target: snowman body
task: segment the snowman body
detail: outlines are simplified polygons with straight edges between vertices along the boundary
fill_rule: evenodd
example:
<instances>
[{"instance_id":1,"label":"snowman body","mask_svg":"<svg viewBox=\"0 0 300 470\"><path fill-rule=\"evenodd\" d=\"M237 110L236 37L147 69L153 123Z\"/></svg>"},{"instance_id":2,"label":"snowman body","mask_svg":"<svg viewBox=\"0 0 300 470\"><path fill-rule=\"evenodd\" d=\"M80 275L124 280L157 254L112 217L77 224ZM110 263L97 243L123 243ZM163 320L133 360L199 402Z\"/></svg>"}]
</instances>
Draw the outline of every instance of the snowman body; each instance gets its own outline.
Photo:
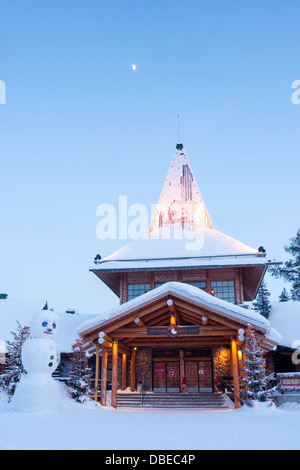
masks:
<instances>
[{"instance_id":1,"label":"snowman body","mask_svg":"<svg viewBox=\"0 0 300 470\"><path fill-rule=\"evenodd\" d=\"M31 337L24 343L22 351L22 362L27 375L22 378L18 385L13 398L13 405L15 409L26 412L41 411L54 411L58 409L60 403L61 397L59 384L53 379L52 374L59 364L59 352L53 339L57 329L58 321L58 317L53 311L44 310L32 317L30 329L31 333Z\"/></svg>"}]
</instances>

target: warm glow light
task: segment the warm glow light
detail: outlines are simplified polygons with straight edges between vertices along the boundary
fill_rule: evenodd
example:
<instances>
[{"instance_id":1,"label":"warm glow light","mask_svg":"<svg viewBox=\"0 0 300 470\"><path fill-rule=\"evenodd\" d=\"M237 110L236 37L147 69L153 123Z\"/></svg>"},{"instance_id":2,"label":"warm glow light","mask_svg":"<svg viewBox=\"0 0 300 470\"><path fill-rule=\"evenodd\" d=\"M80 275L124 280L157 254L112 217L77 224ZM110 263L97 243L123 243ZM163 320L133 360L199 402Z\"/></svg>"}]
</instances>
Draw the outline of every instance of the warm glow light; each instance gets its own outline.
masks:
<instances>
[{"instance_id":1,"label":"warm glow light","mask_svg":"<svg viewBox=\"0 0 300 470\"><path fill-rule=\"evenodd\" d=\"M242 351L240 350L238 350L238 359L241 360L242 358Z\"/></svg>"},{"instance_id":2,"label":"warm glow light","mask_svg":"<svg viewBox=\"0 0 300 470\"><path fill-rule=\"evenodd\" d=\"M214 296L215 292L214 289L211 289L210 293L212 293L210 294Z\"/></svg>"},{"instance_id":3,"label":"warm glow light","mask_svg":"<svg viewBox=\"0 0 300 470\"><path fill-rule=\"evenodd\" d=\"M175 325L176 324L176 320L173 314L172 314L170 318L170 323L171 325Z\"/></svg>"}]
</instances>

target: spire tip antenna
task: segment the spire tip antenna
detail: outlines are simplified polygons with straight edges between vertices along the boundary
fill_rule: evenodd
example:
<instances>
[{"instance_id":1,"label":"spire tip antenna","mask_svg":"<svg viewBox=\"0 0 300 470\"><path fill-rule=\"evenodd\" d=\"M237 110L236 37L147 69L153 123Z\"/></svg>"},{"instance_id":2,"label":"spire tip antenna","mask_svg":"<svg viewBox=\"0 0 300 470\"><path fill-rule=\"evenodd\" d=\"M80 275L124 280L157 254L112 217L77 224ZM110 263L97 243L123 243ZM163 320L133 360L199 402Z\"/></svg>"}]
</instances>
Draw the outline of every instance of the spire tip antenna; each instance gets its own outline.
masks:
<instances>
[{"instance_id":1,"label":"spire tip antenna","mask_svg":"<svg viewBox=\"0 0 300 470\"><path fill-rule=\"evenodd\" d=\"M181 132L180 121L180 117L181 117L179 113L178 115L178 133L179 141L177 142L181 143Z\"/></svg>"}]
</instances>

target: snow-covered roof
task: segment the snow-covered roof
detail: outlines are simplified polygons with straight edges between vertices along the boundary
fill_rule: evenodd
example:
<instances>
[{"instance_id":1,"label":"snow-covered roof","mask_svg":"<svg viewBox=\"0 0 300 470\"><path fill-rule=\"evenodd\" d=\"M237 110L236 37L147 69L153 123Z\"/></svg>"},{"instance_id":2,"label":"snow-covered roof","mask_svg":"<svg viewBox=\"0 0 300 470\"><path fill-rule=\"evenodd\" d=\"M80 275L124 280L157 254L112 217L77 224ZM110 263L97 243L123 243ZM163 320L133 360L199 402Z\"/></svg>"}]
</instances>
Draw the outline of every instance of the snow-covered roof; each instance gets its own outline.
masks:
<instances>
[{"instance_id":1,"label":"snow-covered roof","mask_svg":"<svg viewBox=\"0 0 300 470\"><path fill-rule=\"evenodd\" d=\"M150 233L147 237L133 241L115 252L109 256L96 262L96 266L90 269L96 271L136 269L151 269L155 268L160 269L172 267L181 267L236 266L266 265L267 262L265 253L261 253L257 250L242 243L230 236L216 230L210 229L204 229L196 231L160 229Z\"/></svg>"},{"instance_id":2,"label":"snow-covered roof","mask_svg":"<svg viewBox=\"0 0 300 470\"><path fill-rule=\"evenodd\" d=\"M296 349L300 349L300 301L290 301L286 302L276 302L272 303L271 311L270 313L269 320L271 324L281 335L281 339L279 344L286 347Z\"/></svg>"},{"instance_id":3,"label":"snow-covered roof","mask_svg":"<svg viewBox=\"0 0 300 470\"><path fill-rule=\"evenodd\" d=\"M28 300L13 299L8 296L8 298L4 300L0 299L0 353L6 352L6 341L12 341L13 339L11 332L17 332L17 322L18 320L22 327L29 326L32 315L42 310L45 304L45 301L36 299ZM77 327L86 319L90 319L96 315L80 314L74 314L60 313L56 312L60 316L60 321L55 341L58 347L61 352L71 352L77 337Z\"/></svg>"},{"instance_id":4,"label":"snow-covered roof","mask_svg":"<svg viewBox=\"0 0 300 470\"><path fill-rule=\"evenodd\" d=\"M265 331L265 337L276 342L279 338L279 334L271 326L270 322L261 315L252 310L248 310L240 306L228 302L213 296L194 286L178 282L168 282L160 286L111 310L84 323L80 326L78 331L83 332L94 328L104 326L106 322L123 316L133 311L137 308L145 307L154 300L161 298L164 294L177 295L182 299L190 300L197 303L201 306L217 309L221 313L228 318L234 319L246 323L250 323Z\"/></svg>"}]
</instances>

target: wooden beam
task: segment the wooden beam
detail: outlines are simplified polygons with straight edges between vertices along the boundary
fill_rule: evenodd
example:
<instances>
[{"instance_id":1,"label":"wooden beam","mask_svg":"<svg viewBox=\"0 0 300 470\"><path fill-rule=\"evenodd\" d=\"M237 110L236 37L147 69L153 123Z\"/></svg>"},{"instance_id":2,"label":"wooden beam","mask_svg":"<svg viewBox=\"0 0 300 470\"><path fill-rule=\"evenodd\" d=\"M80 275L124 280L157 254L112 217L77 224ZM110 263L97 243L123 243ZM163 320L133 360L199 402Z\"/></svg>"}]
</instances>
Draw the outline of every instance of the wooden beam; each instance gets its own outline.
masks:
<instances>
[{"instance_id":1,"label":"wooden beam","mask_svg":"<svg viewBox=\"0 0 300 470\"><path fill-rule=\"evenodd\" d=\"M112 353L112 382L111 401L111 405L113 408L117 408L117 396L118 376L118 343L116 340L113 342Z\"/></svg>"},{"instance_id":2,"label":"wooden beam","mask_svg":"<svg viewBox=\"0 0 300 470\"><path fill-rule=\"evenodd\" d=\"M136 352L135 347L132 347L131 350L131 390L132 392L135 391L136 375Z\"/></svg>"},{"instance_id":3,"label":"wooden beam","mask_svg":"<svg viewBox=\"0 0 300 470\"><path fill-rule=\"evenodd\" d=\"M166 337L164 337L163 341L161 336L160 339L150 339L150 337L143 339L137 338L132 340L131 344L136 347L140 346L163 347L176 347L183 346L181 347L198 346L224 345L230 345L230 337L225 337L219 336L218 338L214 337L202 337L196 336L195 340L191 336L180 339L169 339Z\"/></svg>"},{"instance_id":4,"label":"wooden beam","mask_svg":"<svg viewBox=\"0 0 300 470\"><path fill-rule=\"evenodd\" d=\"M102 353L102 358L101 377L101 404L102 406L106 406L106 399L107 379L107 349L105 348L103 348Z\"/></svg>"},{"instance_id":5,"label":"wooden beam","mask_svg":"<svg viewBox=\"0 0 300 470\"><path fill-rule=\"evenodd\" d=\"M167 302L168 307L171 314L172 315L174 316L175 320L175 324L180 325L182 324L182 322L174 303L172 299L168 299ZM170 324L172 324L172 319L171 317Z\"/></svg>"},{"instance_id":6,"label":"wooden beam","mask_svg":"<svg viewBox=\"0 0 300 470\"><path fill-rule=\"evenodd\" d=\"M182 311L186 311L191 315L194 317L198 318L198 321L201 321L202 316L204 315L209 319L207 320L212 319L218 323L230 327L236 328L236 329L240 328L240 324L238 319L234 320L229 319L224 317L220 314L220 315L210 312L204 311L205 310L190 305L182 301L180 301L176 300L177 305L180 306L180 311L182 308Z\"/></svg>"},{"instance_id":7,"label":"wooden beam","mask_svg":"<svg viewBox=\"0 0 300 470\"><path fill-rule=\"evenodd\" d=\"M108 342L110 343L114 342L113 341L112 337L107 334L103 331L101 331L98 336L100 338L98 339L103 339Z\"/></svg>"},{"instance_id":8,"label":"wooden beam","mask_svg":"<svg viewBox=\"0 0 300 470\"><path fill-rule=\"evenodd\" d=\"M145 325L145 323L138 317L137 316L134 320L134 322L137 326L142 327L146 326Z\"/></svg>"},{"instance_id":9,"label":"wooden beam","mask_svg":"<svg viewBox=\"0 0 300 470\"><path fill-rule=\"evenodd\" d=\"M146 327L141 327L135 328L137 327L130 328L132 327L126 327L120 328L114 331L114 337L116 337L116 335L121 335L122 333L124 337L125 336L128 334L133 333L147 333L147 327L145 326Z\"/></svg>"},{"instance_id":10,"label":"wooden beam","mask_svg":"<svg viewBox=\"0 0 300 470\"><path fill-rule=\"evenodd\" d=\"M187 334L180 334L180 338L185 337L193 338L201 336L222 336L227 335L229 336L237 333L235 329L220 325L220 326L216 325L216 326L205 327L205 326L199 327L199 333L198 335L186 333ZM123 328L114 332L114 337L119 339L120 338L146 338L144 339L154 338L158 339L158 335L147 335L147 328ZM166 336L161 335L160 340L167 337L167 333Z\"/></svg>"},{"instance_id":11,"label":"wooden beam","mask_svg":"<svg viewBox=\"0 0 300 470\"><path fill-rule=\"evenodd\" d=\"M122 354L122 390L125 390L127 385L127 358L126 354Z\"/></svg>"},{"instance_id":12,"label":"wooden beam","mask_svg":"<svg viewBox=\"0 0 300 470\"><path fill-rule=\"evenodd\" d=\"M108 334L109 333L129 323L134 320L137 316L143 321L143 317L147 316L147 315L157 311L158 310L162 307L165 307L165 302L162 300L158 302L145 308L141 306L138 310L133 313L120 318L109 325L105 326L105 330Z\"/></svg>"},{"instance_id":13,"label":"wooden beam","mask_svg":"<svg viewBox=\"0 0 300 470\"><path fill-rule=\"evenodd\" d=\"M159 318L165 314L168 314L169 312L168 306L166 304L158 310L152 313L147 315L147 318L144 319L147 320L147 326L150 326L154 323L152 322L157 322Z\"/></svg>"},{"instance_id":14,"label":"wooden beam","mask_svg":"<svg viewBox=\"0 0 300 470\"><path fill-rule=\"evenodd\" d=\"M130 356L131 354L130 348L119 341L118 348L119 352L126 355L126 356Z\"/></svg>"},{"instance_id":15,"label":"wooden beam","mask_svg":"<svg viewBox=\"0 0 300 470\"><path fill-rule=\"evenodd\" d=\"M101 339L99 338L98 342L102 347L111 348L112 348L113 344L113 343L108 342L103 339Z\"/></svg>"},{"instance_id":16,"label":"wooden beam","mask_svg":"<svg viewBox=\"0 0 300 470\"><path fill-rule=\"evenodd\" d=\"M170 323L170 315L168 311L166 314L161 315L161 316L156 318L155 321L152 321L151 324L152 325L148 324L148 326L161 326L163 325L168 326Z\"/></svg>"},{"instance_id":17,"label":"wooden beam","mask_svg":"<svg viewBox=\"0 0 300 470\"><path fill-rule=\"evenodd\" d=\"M232 338L231 343L231 359L232 373L233 379L234 393L234 397L235 409L240 408L241 405L239 399L240 392L239 383L239 376L238 363L237 344L235 338Z\"/></svg>"},{"instance_id":18,"label":"wooden beam","mask_svg":"<svg viewBox=\"0 0 300 470\"><path fill-rule=\"evenodd\" d=\"M95 362L96 360L95 367L95 390L94 399L97 403L98 399L98 389L99 371L99 346L96 346L96 355Z\"/></svg>"}]
</instances>

